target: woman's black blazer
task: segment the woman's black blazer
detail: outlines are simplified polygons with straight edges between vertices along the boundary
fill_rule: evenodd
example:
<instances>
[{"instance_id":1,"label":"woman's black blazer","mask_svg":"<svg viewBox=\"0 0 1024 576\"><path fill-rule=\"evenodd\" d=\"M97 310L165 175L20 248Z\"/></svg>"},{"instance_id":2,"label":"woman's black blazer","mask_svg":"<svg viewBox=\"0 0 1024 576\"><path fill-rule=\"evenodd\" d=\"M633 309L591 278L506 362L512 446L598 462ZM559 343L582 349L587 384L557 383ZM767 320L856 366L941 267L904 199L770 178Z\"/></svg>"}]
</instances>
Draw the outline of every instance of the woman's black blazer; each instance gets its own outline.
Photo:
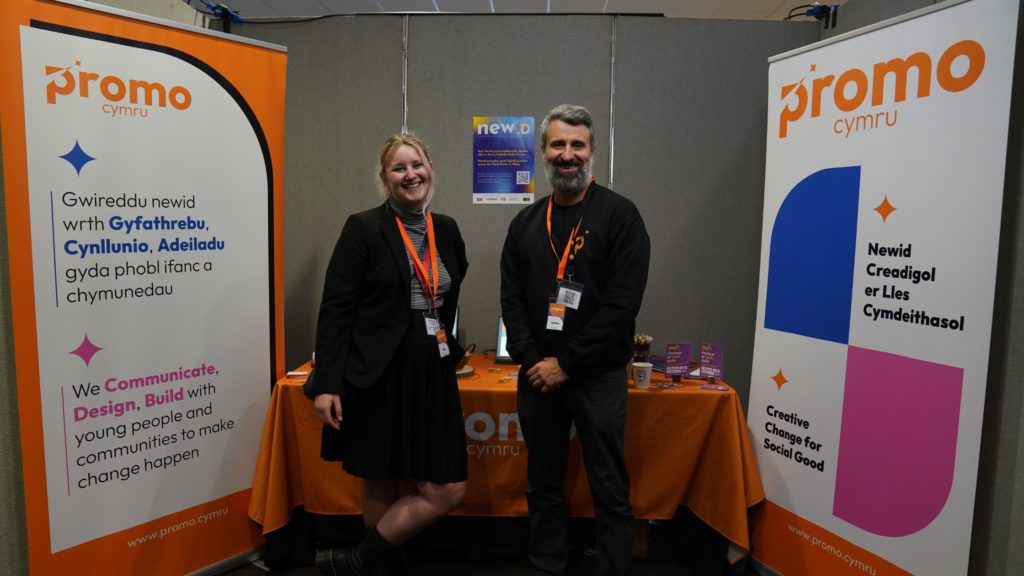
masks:
<instances>
[{"instance_id":1,"label":"woman's black blazer","mask_svg":"<svg viewBox=\"0 0 1024 576\"><path fill-rule=\"evenodd\" d=\"M393 215L386 203L376 208L350 216L344 226L327 269L316 331L316 372L314 394L340 394L348 387L367 388L377 381L395 354L413 312L410 308L410 285L412 280L405 247ZM440 313L445 326L452 326L460 288L468 266L464 243L456 222L450 217L432 212L437 250L451 277L451 287L446 295ZM465 352L450 333L448 341L453 359L460 359Z\"/></svg>"}]
</instances>

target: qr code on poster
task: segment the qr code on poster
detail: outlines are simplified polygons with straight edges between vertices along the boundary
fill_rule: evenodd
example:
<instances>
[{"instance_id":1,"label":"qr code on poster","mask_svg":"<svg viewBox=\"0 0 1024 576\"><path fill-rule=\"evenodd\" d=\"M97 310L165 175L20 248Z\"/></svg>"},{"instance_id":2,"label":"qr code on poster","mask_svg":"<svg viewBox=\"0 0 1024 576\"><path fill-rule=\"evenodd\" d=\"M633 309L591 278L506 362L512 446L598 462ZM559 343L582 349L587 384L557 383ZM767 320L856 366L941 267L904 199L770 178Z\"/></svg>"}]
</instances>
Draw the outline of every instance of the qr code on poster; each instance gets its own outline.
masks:
<instances>
[{"instance_id":1,"label":"qr code on poster","mask_svg":"<svg viewBox=\"0 0 1024 576\"><path fill-rule=\"evenodd\" d=\"M530 182L530 171L516 171L516 185L528 185Z\"/></svg>"}]
</instances>

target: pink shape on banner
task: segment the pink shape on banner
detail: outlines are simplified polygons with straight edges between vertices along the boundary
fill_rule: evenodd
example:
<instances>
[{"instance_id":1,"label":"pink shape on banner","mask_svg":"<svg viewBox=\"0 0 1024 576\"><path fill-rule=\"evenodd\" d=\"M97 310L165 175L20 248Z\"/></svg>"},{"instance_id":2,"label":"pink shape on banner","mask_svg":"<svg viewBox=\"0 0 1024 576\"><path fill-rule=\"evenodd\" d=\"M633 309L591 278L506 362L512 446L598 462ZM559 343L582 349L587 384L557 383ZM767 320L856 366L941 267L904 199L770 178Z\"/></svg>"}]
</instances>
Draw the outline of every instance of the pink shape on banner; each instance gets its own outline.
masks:
<instances>
[{"instance_id":1,"label":"pink shape on banner","mask_svg":"<svg viewBox=\"0 0 1024 576\"><path fill-rule=\"evenodd\" d=\"M75 349L70 352L70 354L79 356L85 363L87 367L89 365L94 355L104 348L97 346L91 342L86 334L83 339L82 343Z\"/></svg>"},{"instance_id":2,"label":"pink shape on banner","mask_svg":"<svg viewBox=\"0 0 1024 576\"><path fill-rule=\"evenodd\" d=\"M848 353L833 514L855 526L877 535L892 537L905 536L920 531L933 521L945 505L952 486L964 369L871 350L849 346Z\"/></svg>"}]
</instances>

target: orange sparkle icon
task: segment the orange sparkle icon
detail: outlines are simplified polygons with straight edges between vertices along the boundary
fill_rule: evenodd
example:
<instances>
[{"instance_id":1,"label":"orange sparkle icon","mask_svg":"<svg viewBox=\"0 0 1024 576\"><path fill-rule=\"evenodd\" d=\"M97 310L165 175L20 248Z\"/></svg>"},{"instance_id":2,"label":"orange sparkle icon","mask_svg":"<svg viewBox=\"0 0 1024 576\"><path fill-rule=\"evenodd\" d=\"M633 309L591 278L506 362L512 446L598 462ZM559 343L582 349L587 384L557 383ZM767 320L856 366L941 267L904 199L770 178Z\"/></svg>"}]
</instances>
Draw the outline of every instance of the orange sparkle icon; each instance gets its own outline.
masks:
<instances>
[{"instance_id":1,"label":"orange sparkle icon","mask_svg":"<svg viewBox=\"0 0 1024 576\"><path fill-rule=\"evenodd\" d=\"M897 210L888 200L887 196L885 196L882 202L877 206L873 210L879 213L882 218L884 223L889 215L893 212Z\"/></svg>"},{"instance_id":2,"label":"orange sparkle icon","mask_svg":"<svg viewBox=\"0 0 1024 576\"><path fill-rule=\"evenodd\" d=\"M776 375L773 376L772 379L776 383L777 387L781 390L782 386L789 382L785 377L781 369L780 368Z\"/></svg>"}]
</instances>

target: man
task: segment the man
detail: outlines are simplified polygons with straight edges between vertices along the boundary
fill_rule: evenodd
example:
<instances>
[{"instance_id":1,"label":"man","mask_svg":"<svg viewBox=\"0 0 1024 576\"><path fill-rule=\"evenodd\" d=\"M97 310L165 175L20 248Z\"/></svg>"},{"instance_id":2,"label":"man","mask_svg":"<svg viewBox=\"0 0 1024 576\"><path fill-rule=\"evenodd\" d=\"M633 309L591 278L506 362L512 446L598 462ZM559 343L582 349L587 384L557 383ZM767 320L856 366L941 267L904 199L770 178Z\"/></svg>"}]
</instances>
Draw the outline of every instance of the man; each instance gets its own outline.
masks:
<instances>
[{"instance_id":1,"label":"man","mask_svg":"<svg viewBox=\"0 0 1024 576\"><path fill-rule=\"evenodd\" d=\"M596 512L597 568L598 575L628 574L634 520L629 499L629 483L623 448L627 406L626 366L632 356L635 322L649 273L650 241L640 214L633 202L594 182L591 173L594 132L591 114L579 105L559 105L541 122L542 150L552 194L521 211L510 223L501 258L501 304L508 335L508 351L521 366L518 383L518 414L528 449L527 498L531 528L528 551L538 574L564 575L569 561L567 510L564 483L571 427L574 423L583 449L584 462Z\"/></svg>"}]
</instances>

